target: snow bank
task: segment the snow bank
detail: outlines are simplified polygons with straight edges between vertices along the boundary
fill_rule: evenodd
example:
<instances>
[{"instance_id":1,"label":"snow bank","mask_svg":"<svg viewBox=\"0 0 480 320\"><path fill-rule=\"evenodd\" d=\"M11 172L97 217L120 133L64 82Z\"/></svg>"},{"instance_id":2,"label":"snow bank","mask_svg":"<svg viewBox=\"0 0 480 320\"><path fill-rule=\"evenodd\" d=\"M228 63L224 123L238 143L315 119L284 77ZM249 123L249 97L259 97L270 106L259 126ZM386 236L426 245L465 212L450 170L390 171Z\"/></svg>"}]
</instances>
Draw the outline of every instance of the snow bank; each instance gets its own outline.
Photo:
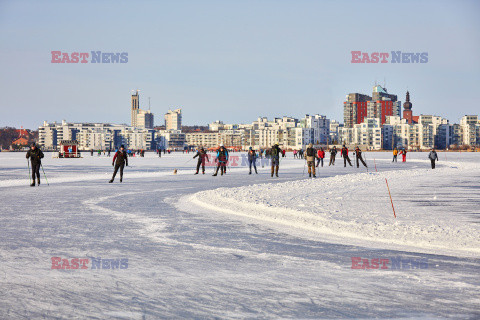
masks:
<instances>
[{"instance_id":1,"label":"snow bank","mask_svg":"<svg viewBox=\"0 0 480 320\"><path fill-rule=\"evenodd\" d=\"M379 173L358 173L318 179L307 179L274 184L264 184L234 188L223 188L195 193L186 200L192 204L215 211L242 217L249 221L254 220L289 233L294 233L301 236L319 238L330 242L400 250L412 250L420 252L460 256L480 256L480 223L474 222L472 214L478 213L479 196L474 194L470 188L474 182L464 182L459 188L458 184L462 178L480 174L479 164L470 162L451 163L435 170L420 169L404 171L387 171ZM388 179L395 207L397 218L394 217L385 179Z\"/></svg>"}]
</instances>

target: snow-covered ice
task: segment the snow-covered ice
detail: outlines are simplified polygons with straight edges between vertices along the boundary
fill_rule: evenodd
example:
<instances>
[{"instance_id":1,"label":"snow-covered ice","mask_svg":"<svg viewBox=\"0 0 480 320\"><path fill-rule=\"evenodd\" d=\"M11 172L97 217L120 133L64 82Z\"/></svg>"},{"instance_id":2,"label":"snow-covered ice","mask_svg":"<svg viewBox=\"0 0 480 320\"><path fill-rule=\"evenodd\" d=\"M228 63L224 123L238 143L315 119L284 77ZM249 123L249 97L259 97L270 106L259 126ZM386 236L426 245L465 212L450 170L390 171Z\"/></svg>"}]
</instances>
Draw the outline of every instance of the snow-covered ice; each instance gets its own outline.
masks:
<instances>
[{"instance_id":1,"label":"snow-covered ice","mask_svg":"<svg viewBox=\"0 0 480 320\"><path fill-rule=\"evenodd\" d=\"M52 318L145 319L172 318L352 318L480 318L480 208L480 153L439 153L440 162L435 170L431 170L425 153L409 153L407 163L391 163L391 153L366 153L369 170L344 167L342 159L338 158L335 167L318 168L318 179L308 179L304 172L304 162L289 155L281 163L280 178L269 178L269 168L259 168L259 175L250 175L244 166L230 167L226 176L211 177L213 167L207 167L207 174L195 176L193 154L172 154L159 157L149 152L145 158L131 158L122 183L107 184L112 172L111 158L85 155L83 159L56 159L47 154L43 162L50 186L43 179L41 187L29 188L27 164L23 153L1 153L0 158L0 188L2 195L0 217L0 319ZM421 268L393 269L391 262L388 269L352 269L352 256L367 259L398 259L429 262ZM90 259L88 269L52 270L52 257ZM92 259L128 259L128 267L121 269L92 269ZM388 179L397 218L394 218L384 178ZM374 157L378 172L374 168Z\"/></svg>"}]
</instances>

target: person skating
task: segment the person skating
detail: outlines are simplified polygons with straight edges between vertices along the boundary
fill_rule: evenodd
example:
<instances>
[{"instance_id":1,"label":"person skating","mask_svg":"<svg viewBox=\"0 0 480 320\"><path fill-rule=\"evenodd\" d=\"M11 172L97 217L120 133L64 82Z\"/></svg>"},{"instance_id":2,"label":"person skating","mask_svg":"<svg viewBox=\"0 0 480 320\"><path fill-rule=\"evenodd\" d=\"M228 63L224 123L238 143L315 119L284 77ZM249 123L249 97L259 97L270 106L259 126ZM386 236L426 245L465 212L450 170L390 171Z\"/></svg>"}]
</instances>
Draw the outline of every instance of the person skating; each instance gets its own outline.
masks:
<instances>
[{"instance_id":1,"label":"person skating","mask_svg":"<svg viewBox=\"0 0 480 320\"><path fill-rule=\"evenodd\" d=\"M338 151L337 150L336 146L332 146L334 147L330 150L330 157L329 166L335 164L335 158Z\"/></svg>"},{"instance_id":2,"label":"person skating","mask_svg":"<svg viewBox=\"0 0 480 320\"><path fill-rule=\"evenodd\" d=\"M344 159L344 167L346 167L346 164L348 160L349 165L352 166L351 161L348 155L348 147L347 149L346 145L343 145L342 149L341 150L341 157L345 158Z\"/></svg>"},{"instance_id":3,"label":"person skating","mask_svg":"<svg viewBox=\"0 0 480 320\"><path fill-rule=\"evenodd\" d=\"M93 156L94 150L92 148L90 151L91 156Z\"/></svg>"},{"instance_id":4,"label":"person skating","mask_svg":"<svg viewBox=\"0 0 480 320\"><path fill-rule=\"evenodd\" d=\"M202 174L205 174L205 163L208 162L209 162L209 157L203 147L198 150L195 156L192 157L194 158L198 157L197 165L195 174L198 174L199 172L200 166L202 166Z\"/></svg>"},{"instance_id":5,"label":"person skating","mask_svg":"<svg viewBox=\"0 0 480 320\"><path fill-rule=\"evenodd\" d=\"M308 170L309 177L312 177L312 173L314 178L316 177L315 166L315 158L317 158L316 150L313 148L313 144L311 143L310 143L307 148L305 153L305 157L307 162Z\"/></svg>"},{"instance_id":6,"label":"person skating","mask_svg":"<svg viewBox=\"0 0 480 320\"><path fill-rule=\"evenodd\" d=\"M400 153L402 156L402 162L406 162L406 156L407 152L405 148L403 148Z\"/></svg>"},{"instance_id":7,"label":"person skating","mask_svg":"<svg viewBox=\"0 0 480 320\"><path fill-rule=\"evenodd\" d=\"M398 149L395 147L393 151L393 158L392 162L397 162Z\"/></svg>"},{"instance_id":8,"label":"person skating","mask_svg":"<svg viewBox=\"0 0 480 320\"><path fill-rule=\"evenodd\" d=\"M438 156L434 148L432 148L428 156L429 160L430 158L431 164L431 168L434 169L435 169L435 161L439 161Z\"/></svg>"},{"instance_id":9,"label":"person skating","mask_svg":"<svg viewBox=\"0 0 480 320\"><path fill-rule=\"evenodd\" d=\"M114 166L114 172L112 177L109 183L113 183L114 180L118 170L120 169L120 182L122 182L123 178L123 170L125 165L128 166L128 156L123 145L121 145L120 149L116 152L112 160L112 166Z\"/></svg>"},{"instance_id":10,"label":"person skating","mask_svg":"<svg viewBox=\"0 0 480 320\"><path fill-rule=\"evenodd\" d=\"M362 153L361 149L357 146L355 149L355 153L356 159L357 168L359 168L359 161L361 161L363 165L367 168L368 168L363 158L362 157Z\"/></svg>"},{"instance_id":11,"label":"person skating","mask_svg":"<svg viewBox=\"0 0 480 320\"><path fill-rule=\"evenodd\" d=\"M45 157L44 156L43 152L37 147L35 143L32 143L31 148L31 149L27 151L26 156L27 159L30 159L30 161L32 169L32 182L30 186L35 186L35 180L37 177L37 182L39 186L40 184L40 175L41 159Z\"/></svg>"},{"instance_id":12,"label":"person skating","mask_svg":"<svg viewBox=\"0 0 480 320\"><path fill-rule=\"evenodd\" d=\"M226 174L226 165L228 161L228 152L224 146L223 147L223 143L217 151L216 157L215 161L217 162L217 167L215 172L213 175L213 176L217 176L219 170L219 168L222 176L225 172Z\"/></svg>"},{"instance_id":13,"label":"person skating","mask_svg":"<svg viewBox=\"0 0 480 320\"><path fill-rule=\"evenodd\" d=\"M322 146L317 152L317 162L316 167L320 166L319 165L320 162L321 164L322 168L324 164L325 152Z\"/></svg>"},{"instance_id":14,"label":"person skating","mask_svg":"<svg viewBox=\"0 0 480 320\"><path fill-rule=\"evenodd\" d=\"M108 151L108 155L106 156L110 157L111 155L111 150L109 147Z\"/></svg>"},{"instance_id":15,"label":"person skating","mask_svg":"<svg viewBox=\"0 0 480 320\"><path fill-rule=\"evenodd\" d=\"M256 174L258 174L256 165L257 155L255 151L252 147L249 147L248 155L249 169L249 174L252 174L252 164L254 168Z\"/></svg>"},{"instance_id":16,"label":"person skating","mask_svg":"<svg viewBox=\"0 0 480 320\"><path fill-rule=\"evenodd\" d=\"M280 158L281 151L278 144L276 144L270 149L271 169L271 177L273 177L275 172L276 177L278 177L279 166Z\"/></svg>"}]
</instances>

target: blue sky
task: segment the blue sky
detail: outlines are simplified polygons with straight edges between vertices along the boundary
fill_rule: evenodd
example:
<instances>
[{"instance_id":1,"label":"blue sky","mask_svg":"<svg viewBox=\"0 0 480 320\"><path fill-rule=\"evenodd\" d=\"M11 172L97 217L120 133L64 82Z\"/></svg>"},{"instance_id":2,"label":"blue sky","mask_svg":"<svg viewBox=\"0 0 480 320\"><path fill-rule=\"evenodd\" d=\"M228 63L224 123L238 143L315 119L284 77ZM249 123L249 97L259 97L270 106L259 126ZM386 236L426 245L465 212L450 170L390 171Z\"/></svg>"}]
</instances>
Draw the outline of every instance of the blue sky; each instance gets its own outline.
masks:
<instances>
[{"instance_id":1,"label":"blue sky","mask_svg":"<svg viewBox=\"0 0 480 320\"><path fill-rule=\"evenodd\" d=\"M466 114L480 114L480 106L476 95L480 84L480 1L225 1L0 1L0 83L2 90L0 126L36 128L45 120L54 121L130 123L130 93L132 89L141 89L141 108L147 108L149 96L156 126L163 124L163 114L170 108L182 107L184 124L207 124L215 120L227 122L251 122L259 116L300 116L319 113L343 122L343 101L349 92L371 93L375 81L381 84L386 80L387 89L404 101L407 88L411 93L414 114L432 114L446 117L453 123ZM51 64L51 50L66 52L128 52L129 61L125 64ZM351 52L355 50L366 52L428 52L429 61L425 64L351 64Z\"/></svg>"}]
</instances>

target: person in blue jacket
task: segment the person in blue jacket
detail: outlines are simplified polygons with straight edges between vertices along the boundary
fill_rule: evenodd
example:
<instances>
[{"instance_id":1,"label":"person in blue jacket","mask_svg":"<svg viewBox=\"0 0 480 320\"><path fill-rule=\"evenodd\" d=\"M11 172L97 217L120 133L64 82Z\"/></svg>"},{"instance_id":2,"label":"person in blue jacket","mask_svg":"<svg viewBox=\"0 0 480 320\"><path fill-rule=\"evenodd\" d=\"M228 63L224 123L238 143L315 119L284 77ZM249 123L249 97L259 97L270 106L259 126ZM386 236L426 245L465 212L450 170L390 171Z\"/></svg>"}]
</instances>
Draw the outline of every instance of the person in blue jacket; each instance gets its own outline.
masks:
<instances>
[{"instance_id":1,"label":"person in blue jacket","mask_svg":"<svg viewBox=\"0 0 480 320\"><path fill-rule=\"evenodd\" d=\"M215 161L217 162L217 165L216 172L212 175L216 177L220 168L221 174L221 175L226 174L226 167L228 160L228 152L226 148L222 144L218 150L217 151L216 157Z\"/></svg>"}]
</instances>

